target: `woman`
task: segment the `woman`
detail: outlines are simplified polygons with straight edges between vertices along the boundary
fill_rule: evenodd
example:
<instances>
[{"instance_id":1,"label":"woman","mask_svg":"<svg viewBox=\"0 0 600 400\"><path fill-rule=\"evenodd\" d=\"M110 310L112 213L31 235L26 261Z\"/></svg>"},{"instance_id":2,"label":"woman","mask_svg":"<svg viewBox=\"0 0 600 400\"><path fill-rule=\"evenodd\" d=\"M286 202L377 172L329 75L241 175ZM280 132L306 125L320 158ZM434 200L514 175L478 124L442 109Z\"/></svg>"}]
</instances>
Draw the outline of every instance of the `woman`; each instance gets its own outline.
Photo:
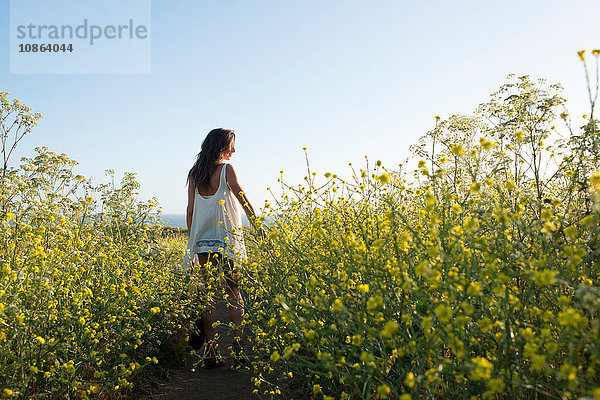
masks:
<instances>
[{"instance_id":1,"label":"woman","mask_svg":"<svg viewBox=\"0 0 600 400\"><path fill-rule=\"evenodd\" d=\"M223 271L225 278L229 317L236 327L234 331L234 350L238 355L242 348L242 322L244 314L243 302L239 290L239 262L246 258L245 247L241 231L241 216L236 201L240 203L250 221L254 221L255 214L240 185L234 168L228 162L235 151L235 135L233 130L218 128L210 131L202 143L200 152L195 163L188 174L188 191L187 226L190 234L183 267L190 268L196 255L197 261L192 269L193 274L198 266L202 273L206 286L210 286L209 272L210 266L218 265ZM209 311L202 315L202 326L207 342L206 356L204 360L206 368L212 368L222 365L218 360L216 346L214 342L215 332L213 325L217 320L216 303L211 299ZM192 335L189 343L194 347Z\"/></svg>"}]
</instances>

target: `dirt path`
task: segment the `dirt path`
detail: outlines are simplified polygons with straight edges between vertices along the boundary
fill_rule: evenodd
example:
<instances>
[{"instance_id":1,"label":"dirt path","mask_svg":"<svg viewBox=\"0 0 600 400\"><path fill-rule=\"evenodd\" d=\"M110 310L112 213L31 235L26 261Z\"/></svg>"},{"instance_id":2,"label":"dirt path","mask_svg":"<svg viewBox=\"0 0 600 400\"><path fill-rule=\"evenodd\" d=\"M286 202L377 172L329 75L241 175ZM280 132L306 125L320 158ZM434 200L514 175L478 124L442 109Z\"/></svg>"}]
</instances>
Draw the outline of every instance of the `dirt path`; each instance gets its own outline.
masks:
<instances>
[{"instance_id":1,"label":"dirt path","mask_svg":"<svg viewBox=\"0 0 600 400\"><path fill-rule=\"evenodd\" d=\"M208 370L200 366L192 373L193 363L199 359L190 355L185 369L175 372L173 378L159 385L152 395L145 397L145 400L205 400L235 400L258 399L258 395L251 393L255 388L251 381L251 376L249 371L233 369L233 364L230 357L226 357L224 367ZM228 348L232 343L232 337L220 326L217 330L220 336L219 343L220 352L225 356L229 355ZM219 321L229 322L226 305L219 301L217 308Z\"/></svg>"}]
</instances>

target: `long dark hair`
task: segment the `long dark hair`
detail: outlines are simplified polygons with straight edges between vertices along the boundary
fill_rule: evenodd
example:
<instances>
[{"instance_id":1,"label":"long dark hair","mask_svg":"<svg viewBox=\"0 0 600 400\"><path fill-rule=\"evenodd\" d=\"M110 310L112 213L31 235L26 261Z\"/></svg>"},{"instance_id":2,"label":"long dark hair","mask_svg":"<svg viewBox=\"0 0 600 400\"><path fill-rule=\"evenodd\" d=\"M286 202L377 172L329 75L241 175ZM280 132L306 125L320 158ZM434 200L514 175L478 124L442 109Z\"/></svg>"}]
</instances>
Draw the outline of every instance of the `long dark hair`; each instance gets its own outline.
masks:
<instances>
[{"instance_id":1,"label":"long dark hair","mask_svg":"<svg viewBox=\"0 0 600 400\"><path fill-rule=\"evenodd\" d=\"M210 185L210 178L216 167L217 163L220 159L223 152L230 149L235 139L235 134L233 130L220 128L216 128L211 130L203 141L201 146L201 150L193 166L188 173L188 181L194 184L196 190L201 187L205 187Z\"/></svg>"}]
</instances>

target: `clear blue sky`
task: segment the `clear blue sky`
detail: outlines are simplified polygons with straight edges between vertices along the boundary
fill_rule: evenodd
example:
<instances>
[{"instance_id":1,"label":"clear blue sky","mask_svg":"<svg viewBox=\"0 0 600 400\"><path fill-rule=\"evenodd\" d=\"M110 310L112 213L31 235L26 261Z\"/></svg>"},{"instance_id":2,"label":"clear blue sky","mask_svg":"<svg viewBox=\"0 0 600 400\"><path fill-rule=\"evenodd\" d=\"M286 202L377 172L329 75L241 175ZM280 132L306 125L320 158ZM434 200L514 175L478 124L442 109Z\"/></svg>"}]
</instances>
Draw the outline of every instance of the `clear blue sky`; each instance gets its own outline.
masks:
<instances>
[{"instance_id":1,"label":"clear blue sky","mask_svg":"<svg viewBox=\"0 0 600 400\"><path fill-rule=\"evenodd\" d=\"M367 154L371 160L381 159L386 166L395 166L408 155L408 147L434 125L434 117L470 112L500 86L508 73L527 74L563 84L572 115L587 112L584 74L575 51L600 47L599 1L509 1L485 2L463 1L226 1L151 1L152 73L136 75L11 75L9 67L9 0L0 0L0 88L45 115L31 135L22 141L12 164L22 156L31 156L35 146L44 145L57 152L65 152L80 163L76 171L99 182L106 181L104 170L112 167L120 178L124 170L137 172L141 187L141 200L157 196L165 213L184 213L187 201L185 179L206 133L215 126L236 129L236 155L231 159L255 209L267 198L266 186L274 186L282 168L289 182L301 183L304 172L303 146L307 146L313 170L347 173L347 163L361 164Z\"/></svg>"}]
</instances>

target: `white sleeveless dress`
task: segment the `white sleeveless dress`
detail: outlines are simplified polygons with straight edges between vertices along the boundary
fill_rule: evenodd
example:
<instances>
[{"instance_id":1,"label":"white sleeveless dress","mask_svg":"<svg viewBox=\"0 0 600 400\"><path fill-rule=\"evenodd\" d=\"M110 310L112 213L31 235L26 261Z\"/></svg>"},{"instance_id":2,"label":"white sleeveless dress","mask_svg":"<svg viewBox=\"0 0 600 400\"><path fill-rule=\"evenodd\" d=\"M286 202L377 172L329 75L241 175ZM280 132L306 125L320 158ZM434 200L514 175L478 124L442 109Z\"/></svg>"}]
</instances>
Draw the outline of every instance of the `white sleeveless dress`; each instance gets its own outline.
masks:
<instances>
[{"instance_id":1,"label":"white sleeveless dress","mask_svg":"<svg viewBox=\"0 0 600 400\"><path fill-rule=\"evenodd\" d=\"M195 193L192 221L188 243L182 266L186 270L191 268L195 254L206 252L218 253L233 260L236 265L247 257L242 231L241 215L237 200L226 181L226 162L221 169L219 185L216 193L211 196L204 196L199 194L196 188Z\"/></svg>"}]
</instances>

